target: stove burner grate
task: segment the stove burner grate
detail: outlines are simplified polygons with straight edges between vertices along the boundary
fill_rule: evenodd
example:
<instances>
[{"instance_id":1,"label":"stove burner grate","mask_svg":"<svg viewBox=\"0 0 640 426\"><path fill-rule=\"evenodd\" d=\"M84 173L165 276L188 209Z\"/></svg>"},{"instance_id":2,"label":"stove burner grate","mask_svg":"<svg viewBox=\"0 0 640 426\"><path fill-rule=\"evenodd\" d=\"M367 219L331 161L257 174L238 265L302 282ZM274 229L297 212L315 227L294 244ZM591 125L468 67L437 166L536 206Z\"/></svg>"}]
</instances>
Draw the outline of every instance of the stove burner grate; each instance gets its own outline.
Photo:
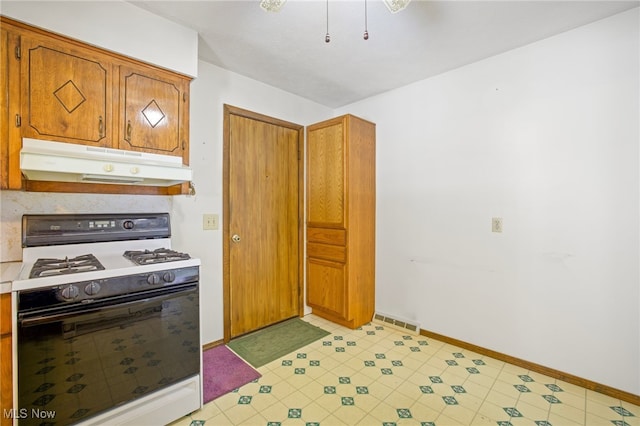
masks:
<instances>
[{"instance_id":1,"label":"stove burner grate","mask_svg":"<svg viewBox=\"0 0 640 426\"><path fill-rule=\"evenodd\" d=\"M92 271L101 270L105 270L104 266L100 263L94 255L90 254L86 254L72 258L65 257L64 259L46 258L37 259L30 272L29 278L35 278Z\"/></svg>"},{"instance_id":2,"label":"stove burner grate","mask_svg":"<svg viewBox=\"0 0 640 426\"><path fill-rule=\"evenodd\" d=\"M160 248L155 250L141 250L125 251L123 256L138 265L143 265L176 261L191 259L189 255L185 253L178 252L174 250L164 248Z\"/></svg>"}]
</instances>

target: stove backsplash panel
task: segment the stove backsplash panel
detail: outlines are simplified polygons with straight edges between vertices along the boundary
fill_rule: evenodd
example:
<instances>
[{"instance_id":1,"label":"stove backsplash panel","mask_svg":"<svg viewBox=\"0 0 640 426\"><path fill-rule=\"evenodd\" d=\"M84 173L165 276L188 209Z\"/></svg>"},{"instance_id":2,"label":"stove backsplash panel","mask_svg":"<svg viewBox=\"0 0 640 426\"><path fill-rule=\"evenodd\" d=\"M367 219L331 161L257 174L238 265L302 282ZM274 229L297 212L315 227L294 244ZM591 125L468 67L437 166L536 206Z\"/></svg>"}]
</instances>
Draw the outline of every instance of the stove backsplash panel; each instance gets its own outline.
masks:
<instances>
[{"instance_id":1,"label":"stove backsplash panel","mask_svg":"<svg viewBox=\"0 0 640 426\"><path fill-rule=\"evenodd\" d=\"M21 234L21 222L23 214L58 214L81 213L140 213L152 211L172 211L172 196L93 194L43 193L15 191L0 191L0 262L22 261Z\"/></svg>"}]
</instances>

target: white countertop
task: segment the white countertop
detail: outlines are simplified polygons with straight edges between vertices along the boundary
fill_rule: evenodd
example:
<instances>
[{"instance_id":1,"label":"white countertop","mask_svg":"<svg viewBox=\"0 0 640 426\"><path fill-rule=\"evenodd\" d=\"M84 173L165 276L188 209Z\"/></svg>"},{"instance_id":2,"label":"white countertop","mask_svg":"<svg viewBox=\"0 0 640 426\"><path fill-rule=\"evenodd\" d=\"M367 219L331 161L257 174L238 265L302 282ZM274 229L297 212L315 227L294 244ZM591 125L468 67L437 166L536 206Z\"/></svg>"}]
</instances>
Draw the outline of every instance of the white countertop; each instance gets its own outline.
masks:
<instances>
[{"instance_id":1,"label":"white countertop","mask_svg":"<svg viewBox=\"0 0 640 426\"><path fill-rule=\"evenodd\" d=\"M11 286L11 282L18 278L21 271L22 266L22 262L16 262L4 262L0 263L0 293L6 293L11 292L12 288Z\"/></svg>"}]
</instances>

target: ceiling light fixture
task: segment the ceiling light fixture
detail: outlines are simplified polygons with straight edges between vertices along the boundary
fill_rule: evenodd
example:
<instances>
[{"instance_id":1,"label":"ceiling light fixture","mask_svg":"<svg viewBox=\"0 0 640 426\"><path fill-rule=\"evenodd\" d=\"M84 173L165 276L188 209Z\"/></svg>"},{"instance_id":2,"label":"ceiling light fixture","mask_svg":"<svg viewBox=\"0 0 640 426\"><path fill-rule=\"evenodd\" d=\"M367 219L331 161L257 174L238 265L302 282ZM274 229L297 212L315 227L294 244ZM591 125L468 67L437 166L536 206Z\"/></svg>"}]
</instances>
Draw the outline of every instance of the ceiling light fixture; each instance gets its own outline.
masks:
<instances>
[{"instance_id":1,"label":"ceiling light fixture","mask_svg":"<svg viewBox=\"0 0 640 426\"><path fill-rule=\"evenodd\" d=\"M260 7L264 10L270 12L279 12L287 0L260 0ZM391 13L396 13L406 8L411 0L382 0ZM329 0L326 0L326 29L325 42L330 43L329 24ZM367 25L367 0L364 0L364 8L365 30L363 36L364 40L369 40L369 35Z\"/></svg>"},{"instance_id":2,"label":"ceiling light fixture","mask_svg":"<svg viewBox=\"0 0 640 426\"><path fill-rule=\"evenodd\" d=\"M261 8L266 11L271 12L278 12L283 6L286 1L287 0L261 0L260 5Z\"/></svg>"},{"instance_id":3,"label":"ceiling light fixture","mask_svg":"<svg viewBox=\"0 0 640 426\"><path fill-rule=\"evenodd\" d=\"M396 13L406 8L410 1L411 0L383 0L388 9L393 13Z\"/></svg>"}]
</instances>

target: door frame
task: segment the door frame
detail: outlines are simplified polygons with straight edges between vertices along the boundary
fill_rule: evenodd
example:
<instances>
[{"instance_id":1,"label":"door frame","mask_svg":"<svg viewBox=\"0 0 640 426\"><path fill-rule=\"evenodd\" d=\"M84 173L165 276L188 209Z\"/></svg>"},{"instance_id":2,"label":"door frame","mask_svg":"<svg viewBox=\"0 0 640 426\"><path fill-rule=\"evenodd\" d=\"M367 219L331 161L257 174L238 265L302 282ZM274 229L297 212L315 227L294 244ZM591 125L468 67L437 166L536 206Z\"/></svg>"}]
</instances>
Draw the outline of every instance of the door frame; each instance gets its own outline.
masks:
<instances>
[{"instance_id":1,"label":"door frame","mask_svg":"<svg viewBox=\"0 0 640 426\"><path fill-rule=\"evenodd\" d=\"M298 316L303 316L304 312L304 275L304 201L304 126L282 120L240 108L226 104L224 104L223 131L223 218L222 223L223 233L223 342L228 343L231 339L231 306L230 299L231 295L230 280L230 249L231 245L229 223L230 211L229 200L230 168L230 116L235 115L298 131L298 242L299 246L298 255Z\"/></svg>"}]
</instances>

